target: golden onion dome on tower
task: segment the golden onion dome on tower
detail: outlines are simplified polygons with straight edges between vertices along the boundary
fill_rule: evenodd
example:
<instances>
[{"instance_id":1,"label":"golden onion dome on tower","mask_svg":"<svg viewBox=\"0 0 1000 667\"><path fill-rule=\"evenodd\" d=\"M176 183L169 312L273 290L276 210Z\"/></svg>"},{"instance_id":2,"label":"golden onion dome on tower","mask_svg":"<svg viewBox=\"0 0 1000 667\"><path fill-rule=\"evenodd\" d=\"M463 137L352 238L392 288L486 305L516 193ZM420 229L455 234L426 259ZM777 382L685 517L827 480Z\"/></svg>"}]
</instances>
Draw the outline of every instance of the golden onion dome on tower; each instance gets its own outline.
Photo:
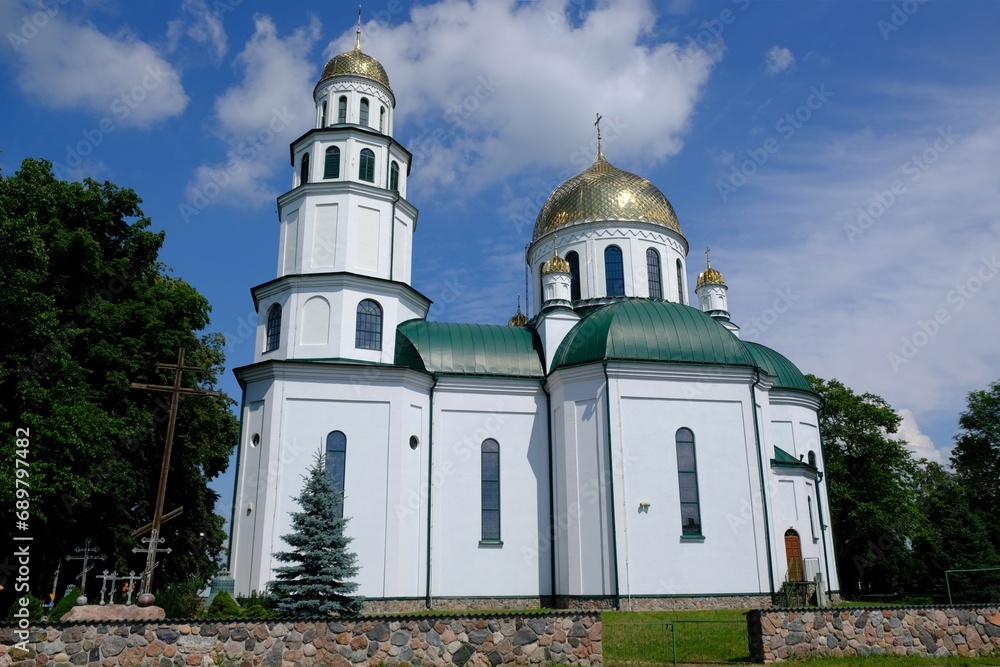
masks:
<instances>
[{"instance_id":1,"label":"golden onion dome on tower","mask_svg":"<svg viewBox=\"0 0 1000 667\"><path fill-rule=\"evenodd\" d=\"M543 263L541 270L541 275L546 275L552 273L570 273L570 263L565 259L560 257L556 254L555 254Z\"/></svg>"},{"instance_id":2,"label":"golden onion dome on tower","mask_svg":"<svg viewBox=\"0 0 1000 667\"><path fill-rule=\"evenodd\" d=\"M592 165L582 172L566 181L555 189L542 208L535 222L533 242L549 232L575 224L598 221L634 221L652 223L682 234L676 215L670 203L660 190L647 179L615 167L606 160L599 144L597 157Z\"/></svg>"},{"instance_id":3,"label":"golden onion dome on tower","mask_svg":"<svg viewBox=\"0 0 1000 667\"><path fill-rule=\"evenodd\" d=\"M383 85L392 94L388 76L383 66L374 58L362 52L360 46L360 22L359 24L355 48L351 51L345 52L331 58L326 64L320 78L321 82L329 78L340 75L351 75L369 79Z\"/></svg>"},{"instance_id":4,"label":"golden onion dome on tower","mask_svg":"<svg viewBox=\"0 0 1000 667\"><path fill-rule=\"evenodd\" d=\"M508 320L508 326L517 327L523 327L529 323L529 318L520 310L520 297L518 296L516 313Z\"/></svg>"},{"instance_id":5,"label":"golden onion dome on tower","mask_svg":"<svg viewBox=\"0 0 1000 667\"><path fill-rule=\"evenodd\" d=\"M706 285L717 285L726 286L723 275L715 269L711 267L709 255L710 250L706 247L706 269L701 272L698 277L696 283L696 289Z\"/></svg>"}]
</instances>

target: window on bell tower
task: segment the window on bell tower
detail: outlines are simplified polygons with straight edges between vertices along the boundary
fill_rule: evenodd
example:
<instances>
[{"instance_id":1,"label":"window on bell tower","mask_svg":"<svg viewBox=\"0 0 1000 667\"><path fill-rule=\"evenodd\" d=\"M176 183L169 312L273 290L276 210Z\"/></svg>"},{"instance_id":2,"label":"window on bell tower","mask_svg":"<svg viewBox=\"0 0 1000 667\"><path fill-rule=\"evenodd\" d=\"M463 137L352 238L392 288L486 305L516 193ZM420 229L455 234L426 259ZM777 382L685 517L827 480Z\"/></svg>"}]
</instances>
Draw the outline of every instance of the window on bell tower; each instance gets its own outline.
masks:
<instances>
[{"instance_id":1,"label":"window on bell tower","mask_svg":"<svg viewBox=\"0 0 1000 667\"><path fill-rule=\"evenodd\" d=\"M362 98L360 105L360 112L359 123L363 126L369 126L369 100L366 98Z\"/></svg>"},{"instance_id":2,"label":"window on bell tower","mask_svg":"<svg viewBox=\"0 0 1000 667\"><path fill-rule=\"evenodd\" d=\"M308 152L303 155L301 159L300 170L300 185L303 185L309 182L309 166L310 160Z\"/></svg>"},{"instance_id":3,"label":"window on bell tower","mask_svg":"<svg viewBox=\"0 0 1000 667\"><path fill-rule=\"evenodd\" d=\"M384 134L385 132L385 121L386 111L384 107L380 107L379 131Z\"/></svg>"},{"instance_id":4,"label":"window on bell tower","mask_svg":"<svg viewBox=\"0 0 1000 667\"><path fill-rule=\"evenodd\" d=\"M578 253L574 251L567 253L565 258L570 267L571 281L571 301L579 301L581 298L581 285L579 259Z\"/></svg>"},{"instance_id":5,"label":"window on bell tower","mask_svg":"<svg viewBox=\"0 0 1000 667\"><path fill-rule=\"evenodd\" d=\"M357 308L356 325L356 348L363 349L382 350L382 331L383 315L381 307L375 300L365 299L360 302Z\"/></svg>"},{"instance_id":6,"label":"window on bell tower","mask_svg":"<svg viewBox=\"0 0 1000 667\"><path fill-rule=\"evenodd\" d=\"M340 156L340 149L335 146L326 148L324 166L324 179L332 179L339 178Z\"/></svg>"},{"instance_id":7,"label":"window on bell tower","mask_svg":"<svg viewBox=\"0 0 1000 667\"><path fill-rule=\"evenodd\" d=\"M624 296L625 290L624 274L622 252L620 248L616 246L608 246L605 250L604 256L605 260L606 286L607 296Z\"/></svg>"},{"instance_id":8,"label":"window on bell tower","mask_svg":"<svg viewBox=\"0 0 1000 667\"><path fill-rule=\"evenodd\" d=\"M678 291L678 303L684 304L683 268L680 259L676 259L676 267Z\"/></svg>"},{"instance_id":9,"label":"window on bell tower","mask_svg":"<svg viewBox=\"0 0 1000 667\"><path fill-rule=\"evenodd\" d=\"M653 248L649 248L646 253L649 295L651 299L663 299L662 280L660 256L657 250Z\"/></svg>"},{"instance_id":10,"label":"window on bell tower","mask_svg":"<svg viewBox=\"0 0 1000 667\"><path fill-rule=\"evenodd\" d=\"M327 122L327 102L324 100L321 107L321 111L320 115L319 124L320 127L325 127Z\"/></svg>"},{"instance_id":11,"label":"window on bell tower","mask_svg":"<svg viewBox=\"0 0 1000 667\"><path fill-rule=\"evenodd\" d=\"M347 123L347 96L340 96L338 104L338 123Z\"/></svg>"},{"instance_id":12,"label":"window on bell tower","mask_svg":"<svg viewBox=\"0 0 1000 667\"><path fill-rule=\"evenodd\" d=\"M365 148L360 152L359 167L359 179L374 183L375 165L375 156L372 150Z\"/></svg>"},{"instance_id":13,"label":"window on bell tower","mask_svg":"<svg viewBox=\"0 0 1000 667\"><path fill-rule=\"evenodd\" d=\"M389 189L393 191L398 191L399 179L399 166L396 161L392 161L390 167L390 180Z\"/></svg>"}]
</instances>

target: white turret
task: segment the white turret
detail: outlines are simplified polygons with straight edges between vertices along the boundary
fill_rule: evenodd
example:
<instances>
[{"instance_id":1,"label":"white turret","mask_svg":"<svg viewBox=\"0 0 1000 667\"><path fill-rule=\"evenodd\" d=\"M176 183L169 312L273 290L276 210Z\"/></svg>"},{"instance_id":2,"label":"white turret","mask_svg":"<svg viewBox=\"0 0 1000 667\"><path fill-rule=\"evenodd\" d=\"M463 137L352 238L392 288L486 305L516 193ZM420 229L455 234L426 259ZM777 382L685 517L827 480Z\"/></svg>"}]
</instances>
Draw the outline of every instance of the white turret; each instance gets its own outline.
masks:
<instances>
[{"instance_id":1,"label":"white turret","mask_svg":"<svg viewBox=\"0 0 1000 667\"><path fill-rule=\"evenodd\" d=\"M739 328L730 321L730 314L728 310L727 293L728 287L721 273L711 267L709 255L710 250L706 247L706 269L699 274L696 285L696 294L699 300L699 306L701 311L718 320L728 329L736 334Z\"/></svg>"}]
</instances>

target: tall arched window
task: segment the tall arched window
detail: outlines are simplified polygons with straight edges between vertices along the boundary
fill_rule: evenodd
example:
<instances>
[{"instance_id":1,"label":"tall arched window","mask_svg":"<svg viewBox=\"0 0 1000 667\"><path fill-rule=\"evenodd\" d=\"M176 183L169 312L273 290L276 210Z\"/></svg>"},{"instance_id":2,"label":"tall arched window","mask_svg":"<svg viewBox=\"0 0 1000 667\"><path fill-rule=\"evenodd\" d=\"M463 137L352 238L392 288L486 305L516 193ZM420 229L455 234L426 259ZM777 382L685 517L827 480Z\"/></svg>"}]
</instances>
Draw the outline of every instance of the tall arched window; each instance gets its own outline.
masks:
<instances>
[{"instance_id":1,"label":"tall arched window","mask_svg":"<svg viewBox=\"0 0 1000 667\"><path fill-rule=\"evenodd\" d=\"M340 147L332 146L326 149L324 165L324 179L332 179L339 178L340 156Z\"/></svg>"},{"instance_id":2,"label":"tall arched window","mask_svg":"<svg viewBox=\"0 0 1000 667\"><path fill-rule=\"evenodd\" d=\"M604 251L607 296L623 296L625 292L624 274L622 254L621 249L616 246L608 246Z\"/></svg>"},{"instance_id":3,"label":"tall arched window","mask_svg":"<svg viewBox=\"0 0 1000 667\"><path fill-rule=\"evenodd\" d=\"M324 100L321 106L320 120L319 125L321 127L325 127L327 123L327 101Z\"/></svg>"},{"instance_id":4,"label":"tall arched window","mask_svg":"<svg viewBox=\"0 0 1000 667\"><path fill-rule=\"evenodd\" d=\"M281 305L276 303L272 305L268 311L266 326L266 339L264 352L272 351L278 348L280 343L280 335L282 312Z\"/></svg>"},{"instance_id":5,"label":"tall arched window","mask_svg":"<svg viewBox=\"0 0 1000 667\"><path fill-rule=\"evenodd\" d=\"M381 133L385 133L385 121L386 111L384 107L380 107L379 130Z\"/></svg>"},{"instance_id":6,"label":"tall arched window","mask_svg":"<svg viewBox=\"0 0 1000 667\"><path fill-rule=\"evenodd\" d=\"M375 156L372 150L365 148L360 152L359 167L359 179L374 183L375 165Z\"/></svg>"},{"instance_id":7,"label":"tall arched window","mask_svg":"<svg viewBox=\"0 0 1000 667\"><path fill-rule=\"evenodd\" d=\"M816 469L816 455L815 451L810 450L807 457L808 465Z\"/></svg>"},{"instance_id":8,"label":"tall arched window","mask_svg":"<svg viewBox=\"0 0 1000 667\"><path fill-rule=\"evenodd\" d=\"M579 301L581 298L579 257L577 252L573 251L566 254L566 260L570 266L571 282L571 301Z\"/></svg>"},{"instance_id":9,"label":"tall arched window","mask_svg":"<svg viewBox=\"0 0 1000 667\"><path fill-rule=\"evenodd\" d=\"M683 271L681 262L678 258L676 261L676 272L678 295L677 293L678 303L684 304L684 288Z\"/></svg>"},{"instance_id":10,"label":"tall arched window","mask_svg":"<svg viewBox=\"0 0 1000 667\"><path fill-rule=\"evenodd\" d=\"M308 152L302 155L300 166L300 185L303 185L309 182L309 173L310 157Z\"/></svg>"},{"instance_id":11,"label":"tall arched window","mask_svg":"<svg viewBox=\"0 0 1000 667\"><path fill-rule=\"evenodd\" d=\"M700 504L699 497L695 448L695 442L693 432L687 428L680 428L676 433L676 448L682 529L682 536L701 536Z\"/></svg>"},{"instance_id":12,"label":"tall arched window","mask_svg":"<svg viewBox=\"0 0 1000 667\"><path fill-rule=\"evenodd\" d=\"M481 506L482 542L500 542L500 450L498 442L492 439L487 439L482 443L481 452Z\"/></svg>"},{"instance_id":13,"label":"tall arched window","mask_svg":"<svg viewBox=\"0 0 1000 667\"><path fill-rule=\"evenodd\" d=\"M399 181L399 166L396 161L392 161L390 167L390 178L389 189L393 191L398 191Z\"/></svg>"},{"instance_id":14,"label":"tall arched window","mask_svg":"<svg viewBox=\"0 0 1000 667\"><path fill-rule=\"evenodd\" d=\"M347 96L340 96L338 103L338 123L347 123Z\"/></svg>"},{"instance_id":15,"label":"tall arched window","mask_svg":"<svg viewBox=\"0 0 1000 667\"><path fill-rule=\"evenodd\" d=\"M338 495L338 502L333 512L337 518L343 518L343 508L345 483L346 455L346 435L340 431L332 431L327 435L325 453L325 471Z\"/></svg>"},{"instance_id":16,"label":"tall arched window","mask_svg":"<svg viewBox=\"0 0 1000 667\"><path fill-rule=\"evenodd\" d=\"M657 250L653 248L648 248L646 254L649 294L649 298L658 299L663 299L661 264L660 256Z\"/></svg>"},{"instance_id":17,"label":"tall arched window","mask_svg":"<svg viewBox=\"0 0 1000 667\"><path fill-rule=\"evenodd\" d=\"M356 329L356 348L381 350L382 342L382 309L378 303L370 299L365 299L360 302L357 308Z\"/></svg>"},{"instance_id":18,"label":"tall arched window","mask_svg":"<svg viewBox=\"0 0 1000 667\"><path fill-rule=\"evenodd\" d=\"M369 102L367 98L362 98L360 104L360 112L359 123L363 126L369 126Z\"/></svg>"}]
</instances>

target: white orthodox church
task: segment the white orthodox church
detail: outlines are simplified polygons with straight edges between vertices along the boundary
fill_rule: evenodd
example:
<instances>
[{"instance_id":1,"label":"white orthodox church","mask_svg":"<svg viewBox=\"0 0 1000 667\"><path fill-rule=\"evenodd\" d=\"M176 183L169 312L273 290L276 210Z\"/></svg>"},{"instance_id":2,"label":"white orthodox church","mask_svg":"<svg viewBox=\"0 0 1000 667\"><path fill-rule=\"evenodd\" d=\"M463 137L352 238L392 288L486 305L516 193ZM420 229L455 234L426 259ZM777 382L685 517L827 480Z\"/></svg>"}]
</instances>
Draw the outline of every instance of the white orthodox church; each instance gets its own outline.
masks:
<instances>
[{"instance_id":1,"label":"white orthodox church","mask_svg":"<svg viewBox=\"0 0 1000 667\"><path fill-rule=\"evenodd\" d=\"M429 299L411 286L411 249L419 212L407 198L411 153L393 138L395 98L383 66L360 49L360 30L357 47L328 61L315 88L316 125L292 143L293 188L277 199L280 230L277 277L251 290L260 317L254 362L235 371L243 389L242 426L229 564L238 594L265 590L274 569L309 463L323 449L328 473L343 495L342 513L361 569L356 580L369 610L559 606L651 608L767 605L785 581L822 576L826 592L838 589L817 416L820 403L801 372L784 356L759 344L741 341L729 315L724 277L710 265L696 277L697 304L689 304L688 244L670 202L650 181L612 166L599 149L593 165L556 188L539 213L527 255L535 293L530 318L519 311L506 326L428 321Z\"/></svg>"}]
</instances>

